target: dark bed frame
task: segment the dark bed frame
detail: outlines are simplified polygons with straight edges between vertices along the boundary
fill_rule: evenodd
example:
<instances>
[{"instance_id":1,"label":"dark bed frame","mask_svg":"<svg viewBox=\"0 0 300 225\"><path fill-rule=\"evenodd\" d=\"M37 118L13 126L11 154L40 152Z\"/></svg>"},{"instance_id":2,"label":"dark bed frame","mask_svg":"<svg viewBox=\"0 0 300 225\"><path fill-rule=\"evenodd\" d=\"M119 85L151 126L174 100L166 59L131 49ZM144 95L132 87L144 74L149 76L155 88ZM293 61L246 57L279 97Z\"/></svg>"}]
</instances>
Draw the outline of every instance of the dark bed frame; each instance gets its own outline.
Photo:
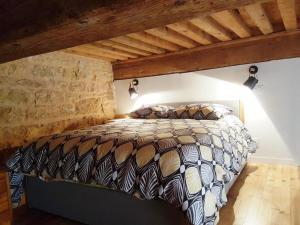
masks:
<instances>
[{"instance_id":1,"label":"dark bed frame","mask_svg":"<svg viewBox=\"0 0 300 225\"><path fill-rule=\"evenodd\" d=\"M189 225L189 224L182 211L161 200L140 200L130 195L125 193L94 186L77 183L62 181L45 182L36 177L25 176L25 188L28 207L41 210L53 214L86 224L95 225L183 225ZM238 177L238 174L230 182L226 184L225 189L227 194ZM244 168L246 163L242 165L241 172Z\"/></svg>"},{"instance_id":2,"label":"dark bed frame","mask_svg":"<svg viewBox=\"0 0 300 225\"><path fill-rule=\"evenodd\" d=\"M35 177L25 176L25 187L28 206L34 208L53 214L86 224L95 225L189 225L182 211L161 200L140 200L127 194L97 187L74 183L59 181L49 182L45 182Z\"/></svg>"}]
</instances>

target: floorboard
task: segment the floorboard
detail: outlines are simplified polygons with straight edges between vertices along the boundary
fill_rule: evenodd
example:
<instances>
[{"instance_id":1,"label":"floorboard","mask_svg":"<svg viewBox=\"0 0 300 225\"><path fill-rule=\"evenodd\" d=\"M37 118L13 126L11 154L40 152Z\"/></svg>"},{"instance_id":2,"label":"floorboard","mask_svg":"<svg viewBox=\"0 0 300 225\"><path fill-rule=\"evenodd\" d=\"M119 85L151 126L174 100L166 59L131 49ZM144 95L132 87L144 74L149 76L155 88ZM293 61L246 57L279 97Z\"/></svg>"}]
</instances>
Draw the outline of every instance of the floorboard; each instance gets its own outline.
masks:
<instances>
[{"instance_id":1,"label":"floorboard","mask_svg":"<svg viewBox=\"0 0 300 225\"><path fill-rule=\"evenodd\" d=\"M249 164L244 170L228 194L228 205L220 210L220 220L218 225L300 225L300 167L262 164Z\"/></svg>"},{"instance_id":2,"label":"floorboard","mask_svg":"<svg viewBox=\"0 0 300 225\"><path fill-rule=\"evenodd\" d=\"M220 212L220 219L218 225L300 225L300 167L262 164L248 164L245 168L228 194L228 204ZM80 223L75 222L53 215L36 210L30 209L24 206L14 210L14 225L30 225L34 224L53 225L79 225Z\"/></svg>"}]
</instances>

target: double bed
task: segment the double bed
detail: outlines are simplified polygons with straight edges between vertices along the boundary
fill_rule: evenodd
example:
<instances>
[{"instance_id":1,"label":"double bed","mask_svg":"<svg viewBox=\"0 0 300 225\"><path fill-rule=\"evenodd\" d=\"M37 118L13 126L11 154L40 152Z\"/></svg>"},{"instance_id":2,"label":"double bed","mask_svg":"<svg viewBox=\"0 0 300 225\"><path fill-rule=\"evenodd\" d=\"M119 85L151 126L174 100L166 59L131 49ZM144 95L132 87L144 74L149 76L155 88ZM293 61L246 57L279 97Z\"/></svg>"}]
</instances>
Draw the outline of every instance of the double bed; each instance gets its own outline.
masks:
<instances>
[{"instance_id":1,"label":"double bed","mask_svg":"<svg viewBox=\"0 0 300 225\"><path fill-rule=\"evenodd\" d=\"M141 224L172 225L210 225L218 223L218 210L226 204L226 194L246 164L248 153L255 151L255 145L243 124L238 118L243 118L240 102L236 101L221 102L233 109L233 114L225 116L218 120L170 119L123 119L113 120L105 124L84 129L56 134L42 138L18 149L7 163L8 167L13 171L25 174L25 188L29 206L78 221L87 224L102 224L109 225L124 224L137 225Z\"/></svg>"}]
</instances>

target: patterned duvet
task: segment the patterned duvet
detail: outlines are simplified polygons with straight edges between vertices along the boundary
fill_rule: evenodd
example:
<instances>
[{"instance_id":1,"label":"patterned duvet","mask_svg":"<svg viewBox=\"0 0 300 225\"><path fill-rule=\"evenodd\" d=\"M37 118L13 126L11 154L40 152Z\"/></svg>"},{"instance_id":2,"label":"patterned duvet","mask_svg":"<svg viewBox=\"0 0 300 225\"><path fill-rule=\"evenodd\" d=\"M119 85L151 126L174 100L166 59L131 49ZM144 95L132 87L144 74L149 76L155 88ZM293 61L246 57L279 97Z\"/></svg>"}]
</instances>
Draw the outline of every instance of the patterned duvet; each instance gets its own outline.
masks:
<instances>
[{"instance_id":1,"label":"patterned duvet","mask_svg":"<svg viewBox=\"0 0 300 225\"><path fill-rule=\"evenodd\" d=\"M243 124L234 116L230 115L220 120L166 119L124 119L114 120L106 124L75 131L44 137L16 151L7 164L12 171L41 177L46 180L53 179L71 180L82 183L92 183L128 193L142 199L152 199L159 198L177 207L183 211L192 225L209 225L216 224L218 220L218 211L226 202L225 183L230 181L234 176L240 172L241 166L246 161L248 152L254 152L256 147Z\"/></svg>"}]
</instances>

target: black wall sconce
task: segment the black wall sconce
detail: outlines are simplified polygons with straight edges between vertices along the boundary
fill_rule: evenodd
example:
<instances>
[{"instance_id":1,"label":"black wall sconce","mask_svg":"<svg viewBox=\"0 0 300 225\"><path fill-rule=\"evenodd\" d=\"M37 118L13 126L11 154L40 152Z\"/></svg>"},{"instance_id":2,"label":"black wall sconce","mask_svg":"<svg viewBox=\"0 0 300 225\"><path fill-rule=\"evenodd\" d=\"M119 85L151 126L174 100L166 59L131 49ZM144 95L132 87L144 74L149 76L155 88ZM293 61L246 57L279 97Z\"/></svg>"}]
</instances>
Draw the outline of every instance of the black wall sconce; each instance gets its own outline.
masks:
<instances>
[{"instance_id":1,"label":"black wall sconce","mask_svg":"<svg viewBox=\"0 0 300 225\"><path fill-rule=\"evenodd\" d=\"M138 91L137 93L139 81L136 79L135 79L131 81L129 87L128 91L131 98L132 99L136 98L138 95Z\"/></svg>"},{"instance_id":2,"label":"black wall sconce","mask_svg":"<svg viewBox=\"0 0 300 225\"><path fill-rule=\"evenodd\" d=\"M254 88L258 82L258 80L256 76L256 75L258 71L258 67L254 65L252 65L251 67L250 65L249 72L249 76L247 80L245 81L243 85L244 85L251 89L251 90L254 89Z\"/></svg>"}]
</instances>

